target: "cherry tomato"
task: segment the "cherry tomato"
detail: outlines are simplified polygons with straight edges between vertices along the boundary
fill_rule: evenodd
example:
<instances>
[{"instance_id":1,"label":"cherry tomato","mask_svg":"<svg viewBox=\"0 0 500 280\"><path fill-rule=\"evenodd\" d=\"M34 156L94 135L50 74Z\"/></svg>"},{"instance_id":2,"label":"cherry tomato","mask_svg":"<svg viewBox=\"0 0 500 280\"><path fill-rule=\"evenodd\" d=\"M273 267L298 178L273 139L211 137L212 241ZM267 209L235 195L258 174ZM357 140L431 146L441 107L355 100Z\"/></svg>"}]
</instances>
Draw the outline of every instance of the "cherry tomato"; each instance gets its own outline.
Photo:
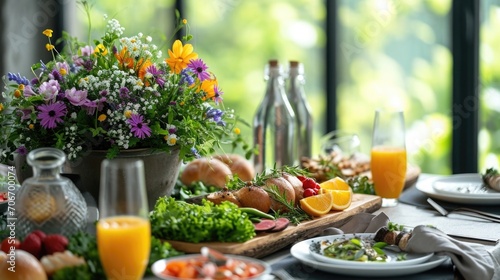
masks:
<instances>
[{"instance_id":1,"label":"cherry tomato","mask_svg":"<svg viewBox=\"0 0 500 280\"><path fill-rule=\"evenodd\" d=\"M318 194L317 193L313 188L307 188L309 189L305 189L303 195L304 198L307 197L313 196Z\"/></svg>"},{"instance_id":2,"label":"cherry tomato","mask_svg":"<svg viewBox=\"0 0 500 280\"><path fill-rule=\"evenodd\" d=\"M21 243L18 239L14 238L5 238L2 242L0 247L2 251L6 253L7 255L10 251L12 246L13 247L16 249L19 249L21 245Z\"/></svg>"}]
</instances>

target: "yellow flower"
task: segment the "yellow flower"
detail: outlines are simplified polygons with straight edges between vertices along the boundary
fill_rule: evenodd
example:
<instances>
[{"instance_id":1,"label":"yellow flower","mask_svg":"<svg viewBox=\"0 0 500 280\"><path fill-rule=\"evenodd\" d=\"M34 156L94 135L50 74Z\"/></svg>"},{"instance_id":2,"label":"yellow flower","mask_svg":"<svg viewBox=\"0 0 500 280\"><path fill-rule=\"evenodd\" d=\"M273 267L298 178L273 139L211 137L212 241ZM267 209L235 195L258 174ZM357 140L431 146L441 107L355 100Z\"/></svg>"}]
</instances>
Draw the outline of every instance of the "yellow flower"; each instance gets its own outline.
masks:
<instances>
[{"instance_id":1,"label":"yellow flower","mask_svg":"<svg viewBox=\"0 0 500 280\"><path fill-rule=\"evenodd\" d=\"M53 32L54 31L50 29L46 29L41 33L44 35L50 38L52 37Z\"/></svg>"},{"instance_id":2,"label":"yellow flower","mask_svg":"<svg viewBox=\"0 0 500 280\"><path fill-rule=\"evenodd\" d=\"M34 129L34 124L29 124L28 127L31 131L32 130Z\"/></svg>"},{"instance_id":3,"label":"yellow flower","mask_svg":"<svg viewBox=\"0 0 500 280\"><path fill-rule=\"evenodd\" d=\"M4 108L4 106L1 102L0 104L0 112L2 112Z\"/></svg>"},{"instance_id":4,"label":"yellow flower","mask_svg":"<svg viewBox=\"0 0 500 280\"><path fill-rule=\"evenodd\" d=\"M183 24L187 24L188 23L187 19L183 19L182 22Z\"/></svg>"},{"instance_id":5,"label":"yellow flower","mask_svg":"<svg viewBox=\"0 0 500 280\"><path fill-rule=\"evenodd\" d=\"M166 62L174 72L174 73L179 74L183 69L187 67L187 65L190 61L190 60L198 58L198 54L193 52L194 48L191 44L187 44L183 46L182 42L180 40L176 40L173 45L172 50L168 49L169 58L165 59Z\"/></svg>"},{"instance_id":6,"label":"yellow flower","mask_svg":"<svg viewBox=\"0 0 500 280\"><path fill-rule=\"evenodd\" d=\"M102 54L100 55L104 56L108 54L108 51L106 47L102 44L98 44L95 49L94 52L94 54Z\"/></svg>"},{"instance_id":7,"label":"yellow flower","mask_svg":"<svg viewBox=\"0 0 500 280\"><path fill-rule=\"evenodd\" d=\"M17 89L14 91L14 97L18 98L21 97L21 91Z\"/></svg>"},{"instance_id":8,"label":"yellow flower","mask_svg":"<svg viewBox=\"0 0 500 280\"><path fill-rule=\"evenodd\" d=\"M61 68L59 71L61 75L65 76L67 74L67 70L65 68Z\"/></svg>"},{"instance_id":9,"label":"yellow flower","mask_svg":"<svg viewBox=\"0 0 500 280\"><path fill-rule=\"evenodd\" d=\"M105 114L101 114L100 116L99 114L98 121L102 122L106 120L107 116Z\"/></svg>"},{"instance_id":10,"label":"yellow flower","mask_svg":"<svg viewBox=\"0 0 500 280\"><path fill-rule=\"evenodd\" d=\"M47 43L46 46L47 51L51 51L55 48L54 45L53 45L49 43Z\"/></svg>"},{"instance_id":11,"label":"yellow flower","mask_svg":"<svg viewBox=\"0 0 500 280\"><path fill-rule=\"evenodd\" d=\"M235 129L234 127L234 133L238 135L241 133L240 129L236 127Z\"/></svg>"},{"instance_id":12,"label":"yellow flower","mask_svg":"<svg viewBox=\"0 0 500 280\"><path fill-rule=\"evenodd\" d=\"M132 111L130 110L126 110L124 113L124 114L127 119L131 117L132 113Z\"/></svg>"},{"instance_id":13,"label":"yellow flower","mask_svg":"<svg viewBox=\"0 0 500 280\"><path fill-rule=\"evenodd\" d=\"M18 89L20 90L24 90L25 86L24 84L19 84Z\"/></svg>"}]
</instances>

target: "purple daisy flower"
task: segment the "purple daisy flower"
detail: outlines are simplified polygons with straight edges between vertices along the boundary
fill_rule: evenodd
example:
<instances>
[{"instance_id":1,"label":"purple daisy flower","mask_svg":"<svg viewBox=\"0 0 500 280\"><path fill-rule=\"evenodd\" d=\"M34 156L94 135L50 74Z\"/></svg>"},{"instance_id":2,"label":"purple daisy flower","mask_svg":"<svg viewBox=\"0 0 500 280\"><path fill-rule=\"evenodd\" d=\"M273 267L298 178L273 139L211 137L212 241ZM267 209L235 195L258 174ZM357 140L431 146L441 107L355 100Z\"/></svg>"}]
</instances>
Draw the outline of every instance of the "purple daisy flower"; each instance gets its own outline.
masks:
<instances>
[{"instance_id":1,"label":"purple daisy flower","mask_svg":"<svg viewBox=\"0 0 500 280\"><path fill-rule=\"evenodd\" d=\"M151 130L148 125L144 121L143 116L135 114L132 114L130 118L129 117L128 122L131 126L131 132L137 137L143 139L150 136L151 134Z\"/></svg>"},{"instance_id":2,"label":"purple daisy flower","mask_svg":"<svg viewBox=\"0 0 500 280\"><path fill-rule=\"evenodd\" d=\"M18 154L23 156L28 154L28 149L23 145L19 147L16 150L16 151Z\"/></svg>"},{"instance_id":3,"label":"purple daisy flower","mask_svg":"<svg viewBox=\"0 0 500 280\"><path fill-rule=\"evenodd\" d=\"M161 75L165 74L163 73L165 72L160 69L158 69L155 65L151 65L145 70L152 75L155 80L156 83L161 87L163 87L165 83L165 81L162 77Z\"/></svg>"},{"instance_id":4,"label":"purple daisy flower","mask_svg":"<svg viewBox=\"0 0 500 280\"><path fill-rule=\"evenodd\" d=\"M214 86L214 90L215 96L214 95L213 99L215 103L215 104L219 104L223 100L222 98L223 92L218 86Z\"/></svg>"},{"instance_id":5,"label":"purple daisy flower","mask_svg":"<svg viewBox=\"0 0 500 280\"><path fill-rule=\"evenodd\" d=\"M55 128L57 125L57 123L63 123L62 117L66 114L67 111L65 103L61 103L57 102L59 103L47 104L38 106L39 113L37 118L41 120L42 127L47 128Z\"/></svg>"},{"instance_id":6,"label":"purple daisy flower","mask_svg":"<svg viewBox=\"0 0 500 280\"><path fill-rule=\"evenodd\" d=\"M187 66L194 71L197 75L199 80L202 81L203 81L210 78L210 74L206 71L208 68L202 59L193 59L195 60L191 60L189 64Z\"/></svg>"}]
</instances>

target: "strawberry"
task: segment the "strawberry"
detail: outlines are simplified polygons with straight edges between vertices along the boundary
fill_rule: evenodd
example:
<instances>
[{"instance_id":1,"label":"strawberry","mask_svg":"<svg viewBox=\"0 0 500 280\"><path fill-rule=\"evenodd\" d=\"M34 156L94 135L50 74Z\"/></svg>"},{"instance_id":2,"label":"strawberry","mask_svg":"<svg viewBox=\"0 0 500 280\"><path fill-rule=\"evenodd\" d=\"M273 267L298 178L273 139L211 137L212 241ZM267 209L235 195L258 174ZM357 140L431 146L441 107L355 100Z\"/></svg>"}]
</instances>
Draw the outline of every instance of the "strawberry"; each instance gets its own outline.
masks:
<instances>
[{"instance_id":1,"label":"strawberry","mask_svg":"<svg viewBox=\"0 0 500 280\"><path fill-rule=\"evenodd\" d=\"M303 188L304 190L307 189L311 188L315 189L319 188L319 184L317 184L315 180L311 178L306 178L303 182Z\"/></svg>"},{"instance_id":2,"label":"strawberry","mask_svg":"<svg viewBox=\"0 0 500 280\"><path fill-rule=\"evenodd\" d=\"M42 242L40 238L37 234L31 233L27 235L21 244L20 249L21 249L30 253L34 256L39 259L41 257L42 247Z\"/></svg>"},{"instance_id":3,"label":"strawberry","mask_svg":"<svg viewBox=\"0 0 500 280\"><path fill-rule=\"evenodd\" d=\"M64 252L66 249L68 244L68 240L65 236L58 234L48 234L43 241L43 245L46 255L50 255L57 252Z\"/></svg>"},{"instance_id":4,"label":"strawberry","mask_svg":"<svg viewBox=\"0 0 500 280\"><path fill-rule=\"evenodd\" d=\"M43 243L43 239L47 236L46 235L43 231L39 230L35 230L31 233L33 234L37 234L35 235L39 236L40 239Z\"/></svg>"},{"instance_id":5,"label":"strawberry","mask_svg":"<svg viewBox=\"0 0 500 280\"><path fill-rule=\"evenodd\" d=\"M315 189L313 188L307 188L309 189L305 189L303 195L304 198L312 196L317 195L317 193Z\"/></svg>"},{"instance_id":6,"label":"strawberry","mask_svg":"<svg viewBox=\"0 0 500 280\"><path fill-rule=\"evenodd\" d=\"M11 250L14 250L20 248L21 243L18 239L14 238L10 238L8 237L3 240L1 244L1 250L7 254L9 254Z\"/></svg>"}]
</instances>

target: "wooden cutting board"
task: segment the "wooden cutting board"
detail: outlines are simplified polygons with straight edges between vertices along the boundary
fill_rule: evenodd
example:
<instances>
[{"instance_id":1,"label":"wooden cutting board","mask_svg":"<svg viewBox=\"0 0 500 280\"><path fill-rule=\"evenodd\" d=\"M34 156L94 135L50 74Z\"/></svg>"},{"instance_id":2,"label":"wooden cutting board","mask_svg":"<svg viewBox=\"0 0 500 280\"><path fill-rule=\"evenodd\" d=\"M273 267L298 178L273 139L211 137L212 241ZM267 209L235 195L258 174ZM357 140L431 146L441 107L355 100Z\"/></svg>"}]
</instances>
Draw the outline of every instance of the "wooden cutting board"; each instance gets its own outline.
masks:
<instances>
[{"instance_id":1,"label":"wooden cutting board","mask_svg":"<svg viewBox=\"0 0 500 280\"><path fill-rule=\"evenodd\" d=\"M243 243L206 242L202 243L192 243L167 240L176 250L182 251L188 253L199 253L202 246L207 246L220 251L223 253L241 255L258 258L266 256L296 242L313 237L321 233L325 228L332 227L337 227L345 223L349 218L358 213L364 212L371 213L377 210L381 207L382 199L377 196L361 194L354 194L352 203L350 207L342 211L333 211L326 215L316 218L312 220L303 222L297 226L291 225L281 232L271 233L260 233L252 239Z\"/></svg>"}]
</instances>

